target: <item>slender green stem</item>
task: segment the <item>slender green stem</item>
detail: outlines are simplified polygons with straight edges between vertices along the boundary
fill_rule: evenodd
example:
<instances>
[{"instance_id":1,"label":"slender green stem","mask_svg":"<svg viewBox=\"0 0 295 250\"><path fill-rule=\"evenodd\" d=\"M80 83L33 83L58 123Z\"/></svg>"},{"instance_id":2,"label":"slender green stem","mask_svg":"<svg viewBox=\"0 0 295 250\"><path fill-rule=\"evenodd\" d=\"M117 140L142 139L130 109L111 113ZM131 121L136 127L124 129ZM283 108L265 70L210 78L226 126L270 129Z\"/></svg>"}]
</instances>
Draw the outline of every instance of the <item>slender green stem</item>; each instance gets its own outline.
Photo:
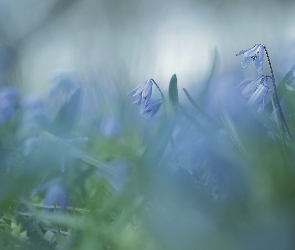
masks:
<instances>
[{"instance_id":1,"label":"slender green stem","mask_svg":"<svg viewBox=\"0 0 295 250\"><path fill-rule=\"evenodd\" d=\"M275 97L279 111L280 116L281 120L282 123L285 127L289 136L292 142L293 140L293 139L285 118L284 115L279 99L277 91L277 87L275 82L275 78L273 70L270 59L268 52L265 46L263 44L264 50L265 50L269 65L271 71L271 75L274 91Z\"/></svg>"},{"instance_id":2,"label":"slender green stem","mask_svg":"<svg viewBox=\"0 0 295 250\"><path fill-rule=\"evenodd\" d=\"M164 112L167 117L167 109L166 105L165 98L160 88L156 82L152 79L151 80L155 85L159 91L161 95L162 99L163 106L164 108Z\"/></svg>"},{"instance_id":3,"label":"slender green stem","mask_svg":"<svg viewBox=\"0 0 295 250\"><path fill-rule=\"evenodd\" d=\"M155 84L159 91L163 100L165 99L163 94L160 88L156 82L152 79L150 80Z\"/></svg>"},{"instance_id":4,"label":"slender green stem","mask_svg":"<svg viewBox=\"0 0 295 250\"><path fill-rule=\"evenodd\" d=\"M286 151L287 146L286 148L286 143L284 137L285 135L281 129L280 130L279 122L276 110L274 101L272 95L271 98L271 102L273 107L274 113L275 118L278 131L280 134L283 146Z\"/></svg>"}]
</instances>

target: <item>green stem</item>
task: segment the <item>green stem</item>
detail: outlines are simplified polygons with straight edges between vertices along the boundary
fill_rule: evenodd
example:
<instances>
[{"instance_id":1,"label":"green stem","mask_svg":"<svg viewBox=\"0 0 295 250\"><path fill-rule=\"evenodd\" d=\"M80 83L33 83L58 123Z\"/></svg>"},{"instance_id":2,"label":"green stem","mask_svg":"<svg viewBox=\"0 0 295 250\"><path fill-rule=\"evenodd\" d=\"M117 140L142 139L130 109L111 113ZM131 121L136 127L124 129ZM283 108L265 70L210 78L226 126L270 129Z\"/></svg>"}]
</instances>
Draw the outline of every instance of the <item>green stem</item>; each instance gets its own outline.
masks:
<instances>
[{"instance_id":1,"label":"green stem","mask_svg":"<svg viewBox=\"0 0 295 250\"><path fill-rule=\"evenodd\" d=\"M272 79L273 86L274 90L275 97L279 111L280 116L281 120L282 123L285 127L289 136L292 142L293 140L293 139L285 118L283 112L279 99L277 91L277 87L275 82L275 78L273 70L270 59L268 52L265 46L263 44L264 50L265 50L269 65L271 71Z\"/></svg>"}]
</instances>

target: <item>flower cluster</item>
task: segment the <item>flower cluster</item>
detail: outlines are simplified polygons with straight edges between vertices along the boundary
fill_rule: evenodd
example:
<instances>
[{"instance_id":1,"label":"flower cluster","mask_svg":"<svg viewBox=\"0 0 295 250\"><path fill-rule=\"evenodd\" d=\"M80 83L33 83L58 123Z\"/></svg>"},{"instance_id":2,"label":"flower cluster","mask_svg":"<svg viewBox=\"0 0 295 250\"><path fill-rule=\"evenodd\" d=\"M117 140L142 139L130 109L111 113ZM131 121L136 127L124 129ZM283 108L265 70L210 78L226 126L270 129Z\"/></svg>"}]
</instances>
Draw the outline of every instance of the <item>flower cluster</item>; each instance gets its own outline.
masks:
<instances>
[{"instance_id":1,"label":"flower cluster","mask_svg":"<svg viewBox=\"0 0 295 250\"><path fill-rule=\"evenodd\" d=\"M237 56L244 54L244 57L241 63L242 67L243 68L247 67L252 61L255 62L255 66L257 71L258 76L253 78L249 78L241 82L239 85L244 87L242 94L248 98L248 105L258 106L258 111L262 111L264 107L265 103L265 98L270 90L268 83L268 78L272 77L262 74L264 62L264 52L265 46L262 44L255 44L255 45L247 49L239 51L236 55Z\"/></svg>"},{"instance_id":2,"label":"flower cluster","mask_svg":"<svg viewBox=\"0 0 295 250\"><path fill-rule=\"evenodd\" d=\"M134 101L133 104L136 104L140 106L140 115L143 116L148 115L147 120L150 120L157 113L160 108L162 104L162 99L151 99L152 94L152 90L153 84L156 84L154 80L150 79L146 81L141 85L132 90L127 96L139 97L138 98L138 100Z\"/></svg>"}]
</instances>

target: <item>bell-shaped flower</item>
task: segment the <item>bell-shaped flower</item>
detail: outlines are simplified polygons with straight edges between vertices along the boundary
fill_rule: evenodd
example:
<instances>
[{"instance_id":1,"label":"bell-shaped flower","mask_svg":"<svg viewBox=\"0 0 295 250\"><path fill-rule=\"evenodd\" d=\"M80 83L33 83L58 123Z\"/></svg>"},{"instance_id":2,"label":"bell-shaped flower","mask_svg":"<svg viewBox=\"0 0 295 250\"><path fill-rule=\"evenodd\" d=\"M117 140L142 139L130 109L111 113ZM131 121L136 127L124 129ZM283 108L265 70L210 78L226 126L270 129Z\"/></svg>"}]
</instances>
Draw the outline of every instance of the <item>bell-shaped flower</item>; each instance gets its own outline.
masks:
<instances>
[{"instance_id":1,"label":"bell-shaped flower","mask_svg":"<svg viewBox=\"0 0 295 250\"><path fill-rule=\"evenodd\" d=\"M66 210L68 203L68 192L66 187L62 181L57 179L50 182L48 182L44 199L45 211L50 211L49 207L54 206L56 211L62 212L66 212Z\"/></svg>"},{"instance_id":2,"label":"bell-shaped flower","mask_svg":"<svg viewBox=\"0 0 295 250\"><path fill-rule=\"evenodd\" d=\"M31 194L33 195L40 194L44 194L44 198L43 203L44 207L44 211L47 211L66 212L67 206L69 202L69 199L68 190L65 184L63 179L59 177L58 177L48 181L34 189Z\"/></svg>"},{"instance_id":3,"label":"bell-shaped flower","mask_svg":"<svg viewBox=\"0 0 295 250\"><path fill-rule=\"evenodd\" d=\"M138 101L133 102L133 104L142 105L140 104L149 102L150 99L152 94L152 88L154 81L155 80L150 79L146 81L141 85L132 90L127 96L131 96L132 95L134 97L138 96L139 97Z\"/></svg>"},{"instance_id":4,"label":"bell-shaped flower","mask_svg":"<svg viewBox=\"0 0 295 250\"><path fill-rule=\"evenodd\" d=\"M242 95L246 97L250 97L256 89L257 87L264 78L266 76L262 75L257 77L252 78L248 78L241 82L238 86L244 86L244 88L242 92Z\"/></svg>"},{"instance_id":5,"label":"bell-shaped flower","mask_svg":"<svg viewBox=\"0 0 295 250\"><path fill-rule=\"evenodd\" d=\"M253 94L252 94L248 100L248 105L258 105L258 112L262 111L264 109L265 103L265 99L267 95L270 91L269 87L267 86L268 82L268 78L266 76L263 80L265 81L263 82L261 82L257 87Z\"/></svg>"},{"instance_id":6,"label":"bell-shaped flower","mask_svg":"<svg viewBox=\"0 0 295 250\"><path fill-rule=\"evenodd\" d=\"M249 78L243 81L238 85L241 86L245 86L242 92L242 95L249 98L247 104L253 106L251 105L257 106L258 104L258 111L262 111L264 107L265 102L265 98L270 89L268 86L268 80L269 76L266 76L262 75L254 78Z\"/></svg>"},{"instance_id":7,"label":"bell-shaped flower","mask_svg":"<svg viewBox=\"0 0 295 250\"><path fill-rule=\"evenodd\" d=\"M253 61L255 62L255 66L259 75L263 74L262 73L264 62L264 45L262 44L256 44L248 49L242 50L235 55L238 56L243 54L244 56L244 57L241 62L242 68L248 67L247 66Z\"/></svg>"},{"instance_id":8,"label":"bell-shaped flower","mask_svg":"<svg viewBox=\"0 0 295 250\"><path fill-rule=\"evenodd\" d=\"M143 116L147 115L148 114L147 120L149 120L153 117L154 117L156 113L157 113L160 108L162 104L162 100L160 99L152 99L145 105L141 105L140 111L140 115Z\"/></svg>"}]
</instances>

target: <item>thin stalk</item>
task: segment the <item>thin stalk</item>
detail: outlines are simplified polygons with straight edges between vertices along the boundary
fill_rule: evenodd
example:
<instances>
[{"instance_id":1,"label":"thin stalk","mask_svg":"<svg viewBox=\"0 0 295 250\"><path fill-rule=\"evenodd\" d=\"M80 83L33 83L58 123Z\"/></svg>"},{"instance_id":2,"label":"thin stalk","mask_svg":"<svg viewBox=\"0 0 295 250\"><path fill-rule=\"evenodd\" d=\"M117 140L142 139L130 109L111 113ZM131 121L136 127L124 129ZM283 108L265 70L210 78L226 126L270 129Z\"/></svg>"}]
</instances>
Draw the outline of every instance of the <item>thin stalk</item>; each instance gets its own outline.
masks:
<instances>
[{"instance_id":1,"label":"thin stalk","mask_svg":"<svg viewBox=\"0 0 295 250\"><path fill-rule=\"evenodd\" d=\"M164 109L165 114L167 115L167 110L165 100L165 98L160 88L156 82L152 79L151 80L155 85L159 91L161 95L162 99L162 101Z\"/></svg>"},{"instance_id":2,"label":"thin stalk","mask_svg":"<svg viewBox=\"0 0 295 250\"><path fill-rule=\"evenodd\" d=\"M275 118L277 127L281 137L283 146L286 151L287 146L286 148L286 143L284 139L285 134L284 134L280 128L277 114L274 101L272 95L271 97L271 102L273 107L274 113Z\"/></svg>"},{"instance_id":3,"label":"thin stalk","mask_svg":"<svg viewBox=\"0 0 295 250\"><path fill-rule=\"evenodd\" d=\"M170 136L170 144L174 155L174 159L177 165L177 166L181 167L180 161L178 157L175 152L175 147L174 140L172 134ZM165 109L165 113L167 116L167 111L166 107L165 98L160 88L156 82L152 79L151 79L158 89L161 95L163 101L164 111Z\"/></svg>"},{"instance_id":4,"label":"thin stalk","mask_svg":"<svg viewBox=\"0 0 295 250\"><path fill-rule=\"evenodd\" d=\"M271 75L274 91L275 97L279 111L280 116L281 120L282 123L284 127L285 127L288 134L292 142L293 140L293 139L290 131L285 118L283 112L279 99L277 91L277 87L275 82L275 78L273 70L270 59L268 52L265 46L263 44L264 50L265 50L269 65L271 71Z\"/></svg>"},{"instance_id":5,"label":"thin stalk","mask_svg":"<svg viewBox=\"0 0 295 250\"><path fill-rule=\"evenodd\" d=\"M165 99L163 94L160 88L156 82L152 79L150 80L155 84L159 91L163 100Z\"/></svg>"}]
</instances>

